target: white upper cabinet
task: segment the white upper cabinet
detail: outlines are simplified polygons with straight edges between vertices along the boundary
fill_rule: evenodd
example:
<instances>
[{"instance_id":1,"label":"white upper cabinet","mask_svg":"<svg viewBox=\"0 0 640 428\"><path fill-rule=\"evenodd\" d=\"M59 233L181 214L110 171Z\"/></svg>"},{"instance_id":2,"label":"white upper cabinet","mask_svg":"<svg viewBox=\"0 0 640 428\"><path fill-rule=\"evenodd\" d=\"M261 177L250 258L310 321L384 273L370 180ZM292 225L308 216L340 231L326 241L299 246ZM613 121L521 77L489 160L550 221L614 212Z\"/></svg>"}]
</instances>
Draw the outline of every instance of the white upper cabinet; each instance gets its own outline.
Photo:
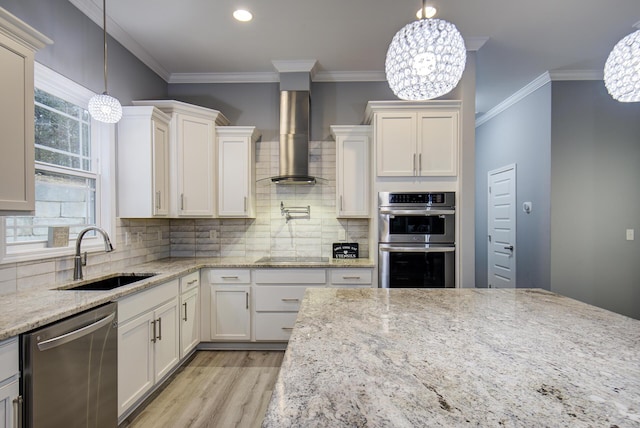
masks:
<instances>
[{"instance_id":1,"label":"white upper cabinet","mask_svg":"<svg viewBox=\"0 0 640 428\"><path fill-rule=\"evenodd\" d=\"M249 126L226 126L217 128L218 148L218 217L255 218L255 143L258 137L255 127Z\"/></svg>"},{"instance_id":2,"label":"white upper cabinet","mask_svg":"<svg viewBox=\"0 0 640 428\"><path fill-rule=\"evenodd\" d=\"M367 111L367 121L373 123L376 152L376 174L381 177L430 176L456 176L458 172L459 126L460 101L432 101L415 103L399 101L391 101L377 102L368 102Z\"/></svg>"},{"instance_id":3,"label":"white upper cabinet","mask_svg":"<svg viewBox=\"0 0 640 428\"><path fill-rule=\"evenodd\" d=\"M123 107L123 117L117 125L118 130L117 151L118 173L118 196L119 216L125 218L142 218L160 216L169 216L169 189L170 171L169 166L170 138L169 125L170 117L158 109L152 106L134 106L132 107Z\"/></svg>"},{"instance_id":4,"label":"white upper cabinet","mask_svg":"<svg viewBox=\"0 0 640 428\"><path fill-rule=\"evenodd\" d=\"M0 141L2 152L0 159L0 215L27 214L35 211L34 104L34 60L35 52L53 42L49 39L0 7L0 127L2 134Z\"/></svg>"},{"instance_id":5,"label":"white upper cabinet","mask_svg":"<svg viewBox=\"0 0 640 428\"><path fill-rule=\"evenodd\" d=\"M370 183L370 143L371 127L364 125L359 126L331 126L331 132L336 141L336 205L338 218L361 217L369 217Z\"/></svg>"},{"instance_id":6,"label":"white upper cabinet","mask_svg":"<svg viewBox=\"0 0 640 428\"><path fill-rule=\"evenodd\" d=\"M170 169L171 173L170 188L170 217L215 217L216 163L216 125L221 126L228 125L228 120L218 111L177 101L153 101L134 101L134 105L150 105L155 106L170 116Z\"/></svg>"}]
</instances>

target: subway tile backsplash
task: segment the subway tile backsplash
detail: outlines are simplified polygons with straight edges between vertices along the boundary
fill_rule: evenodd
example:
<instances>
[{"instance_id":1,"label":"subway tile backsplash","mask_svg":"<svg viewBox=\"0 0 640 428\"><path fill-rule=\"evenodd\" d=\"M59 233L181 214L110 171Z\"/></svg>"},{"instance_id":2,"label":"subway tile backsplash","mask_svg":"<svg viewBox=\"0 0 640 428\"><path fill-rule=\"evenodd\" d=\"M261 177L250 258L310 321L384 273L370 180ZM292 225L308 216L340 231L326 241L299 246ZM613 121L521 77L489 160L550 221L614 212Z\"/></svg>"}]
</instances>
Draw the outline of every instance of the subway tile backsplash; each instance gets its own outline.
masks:
<instances>
[{"instance_id":1,"label":"subway tile backsplash","mask_svg":"<svg viewBox=\"0 0 640 428\"><path fill-rule=\"evenodd\" d=\"M325 179L313 186L274 186L267 178L278 175L279 153L279 142L257 142L256 149L256 176L258 180L256 198L256 219L118 219L116 235L111 237L116 244L116 251L109 253L99 252L88 255L88 262L84 269L85 275L90 276L126 270L130 266L167 257L241 257L252 260L267 256L313 256L332 257L332 243L337 242L341 231L345 232L348 242L359 242L360 257L369 257L368 238L369 219L336 219L335 141L310 142L310 174ZM73 256L55 258L0 265L0 294L52 287L73 280ZM311 216L288 221L281 215L280 202L287 206L310 206Z\"/></svg>"}]
</instances>

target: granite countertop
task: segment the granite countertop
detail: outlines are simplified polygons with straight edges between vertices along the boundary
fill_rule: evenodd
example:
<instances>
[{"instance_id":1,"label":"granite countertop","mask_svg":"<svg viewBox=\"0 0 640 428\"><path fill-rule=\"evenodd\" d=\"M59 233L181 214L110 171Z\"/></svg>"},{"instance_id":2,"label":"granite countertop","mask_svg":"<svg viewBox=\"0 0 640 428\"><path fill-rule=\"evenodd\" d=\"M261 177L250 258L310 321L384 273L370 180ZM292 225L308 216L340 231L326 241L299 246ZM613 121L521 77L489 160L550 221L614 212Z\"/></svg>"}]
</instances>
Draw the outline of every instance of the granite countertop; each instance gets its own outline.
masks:
<instances>
[{"instance_id":1,"label":"granite countertop","mask_svg":"<svg viewBox=\"0 0 640 428\"><path fill-rule=\"evenodd\" d=\"M542 290L534 289L450 289L446 290L390 289L307 289L262 427L456 427L467 426L500 427L640 427L640 321L629 318Z\"/></svg>"},{"instance_id":2,"label":"granite countertop","mask_svg":"<svg viewBox=\"0 0 640 428\"><path fill-rule=\"evenodd\" d=\"M43 289L0 295L0 340L6 339L83 311L157 285L186 274L204 268L352 268L357 267L370 268L374 267L373 261L368 259L335 260L331 259L321 262L312 262L296 261L269 263L239 258L169 258L130 267L118 272L129 273L155 273L153 277L107 291L76 291L59 289L83 284L109 275L106 274L84 278L86 280L54 285L49 289Z\"/></svg>"}]
</instances>

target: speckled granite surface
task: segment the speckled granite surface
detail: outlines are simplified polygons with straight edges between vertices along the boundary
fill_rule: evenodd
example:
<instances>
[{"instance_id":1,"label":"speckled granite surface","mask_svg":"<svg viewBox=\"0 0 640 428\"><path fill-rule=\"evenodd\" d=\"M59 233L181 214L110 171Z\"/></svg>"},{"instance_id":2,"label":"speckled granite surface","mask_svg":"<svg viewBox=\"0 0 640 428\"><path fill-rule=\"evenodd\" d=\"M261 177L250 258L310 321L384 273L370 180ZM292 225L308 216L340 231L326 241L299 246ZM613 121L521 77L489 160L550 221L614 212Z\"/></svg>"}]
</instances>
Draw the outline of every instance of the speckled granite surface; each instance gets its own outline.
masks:
<instances>
[{"instance_id":1,"label":"speckled granite surface","mask_svg":"<svg viewBox=\"0 0 640 428\"><path fill-rule=\"evenodd\" d=\"M82 284L108 275L92 278L87 278L83 281L55 286L55 289L43 289L25 292L0 295L0 340L6 339L105 303L159 284L202 268L281 268L304 267L328 268L351 267L373 267L373 261L366 259L342 260L330 260L325 263L256 263L255 261L238 258L170 258L131 267L124 272L149 273L157 273L154 277L109 291L75 291L58 289Z\"/></svg>"},{"instance_id":2,"label":"speckled granite surface","mask_svg":"<svg viewBox=\"0 0 640 428\"><path fill-rule=\"evenodd\" d=\"M632 319L541 290L455 289L443 290L387 289L308 289L303 302L263 424L264 428L311 427L640 427L640 321Z\"/></svg>"}]
</instances>

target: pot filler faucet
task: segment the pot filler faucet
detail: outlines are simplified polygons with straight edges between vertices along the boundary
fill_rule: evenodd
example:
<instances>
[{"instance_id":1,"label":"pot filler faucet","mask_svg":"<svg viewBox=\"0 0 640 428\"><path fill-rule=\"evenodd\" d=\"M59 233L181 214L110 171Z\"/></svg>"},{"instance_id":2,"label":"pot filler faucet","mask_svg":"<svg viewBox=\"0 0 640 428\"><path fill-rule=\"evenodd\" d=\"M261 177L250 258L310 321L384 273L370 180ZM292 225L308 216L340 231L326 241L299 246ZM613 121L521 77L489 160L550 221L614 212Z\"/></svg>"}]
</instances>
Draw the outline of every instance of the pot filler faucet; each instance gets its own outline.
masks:
<instances>
[{"instance_id":1,"label":"pot filler faucet","mask_svg":"<svg viewBox=\"0 0 640 428\"><path fill-rule=\"evenodd\" d=\"M109 252L113 251L113 247L111 243L110 239L106 231L96 226L89 226L79 232L76 241L76 248L74 260L74 275L73 279L78 280L83 279L82 265L86 265L87 255L86 251L84 254L84 259L81 255L81 243L82 239L87 232L94 230L100 233L103 237L104 242L105 246L105 252Z\"/></svg>"}]
</instances>

